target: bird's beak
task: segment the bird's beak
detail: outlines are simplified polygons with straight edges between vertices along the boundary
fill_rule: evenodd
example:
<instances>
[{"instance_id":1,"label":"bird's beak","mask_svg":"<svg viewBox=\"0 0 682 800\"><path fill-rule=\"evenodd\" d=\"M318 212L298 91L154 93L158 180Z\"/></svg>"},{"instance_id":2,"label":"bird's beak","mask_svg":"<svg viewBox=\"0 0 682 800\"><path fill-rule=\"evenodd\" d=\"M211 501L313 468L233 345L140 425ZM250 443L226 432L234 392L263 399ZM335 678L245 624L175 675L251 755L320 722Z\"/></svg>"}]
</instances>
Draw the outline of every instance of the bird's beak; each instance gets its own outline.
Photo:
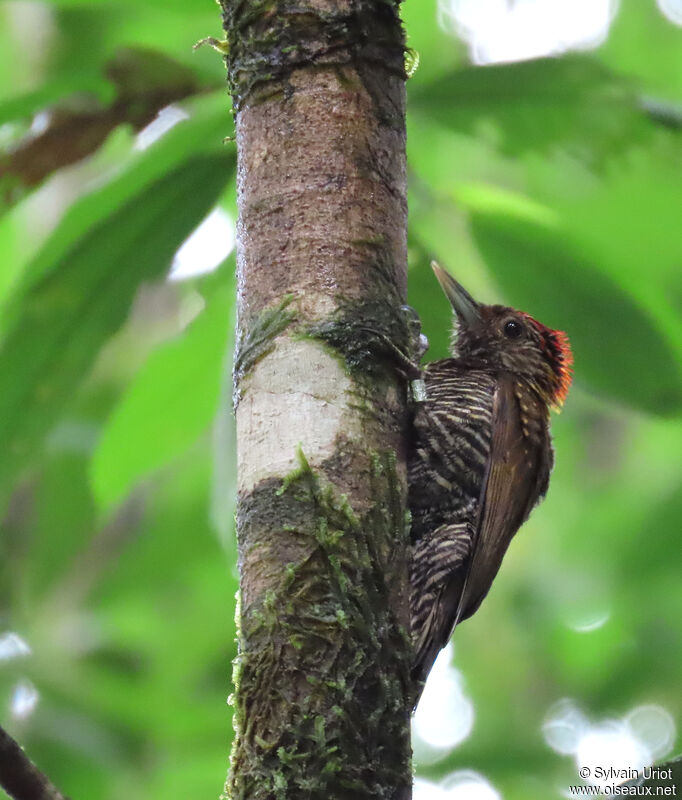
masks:
<instances>
[{"instance_id":1,"label":"bird's beak","mask_svg":"<svg viewBox=\"0 0 682 800\"><path fill-rule=\"evenodd\" d=\"M462 286L446 271L436 262L432 261L431 266L444 292L461 322L470 327L481 320L479 306Z\"/></svg>"}]
</instances>

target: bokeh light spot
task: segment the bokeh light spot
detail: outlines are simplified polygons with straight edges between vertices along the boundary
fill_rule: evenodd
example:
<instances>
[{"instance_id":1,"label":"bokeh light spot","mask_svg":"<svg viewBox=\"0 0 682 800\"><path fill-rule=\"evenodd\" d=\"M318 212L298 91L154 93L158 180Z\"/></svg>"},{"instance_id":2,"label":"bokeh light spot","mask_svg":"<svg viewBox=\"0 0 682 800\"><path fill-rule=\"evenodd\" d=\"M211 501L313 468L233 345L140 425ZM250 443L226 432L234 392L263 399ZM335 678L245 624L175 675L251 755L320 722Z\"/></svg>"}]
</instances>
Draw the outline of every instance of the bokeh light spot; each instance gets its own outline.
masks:
<instances>
[{"instance_id":1,"label":"bokeh light spot","mask_svg":"<svg viewBox=\"0 0 682 800\"><path fill-rule=\"evenodd\" d=\"M589 633L597 630L603 627L610 619L611 613L609 609L593 609L593 610L575 614L573 618L569 621L569 625L575 632L582 633Z\"/></svg>"},{"instance_id":2,"label":"bokeh light spot","mask_svg":"<svg viewBox=\"0 0 682 800\"><path fill-rule=\"evenodd\" d=\"M665 17L670 21L678 26L682 26L682 0L657 0L657 6Z\"/></svg>"},{"instance_id":3,"label":"bokeh light spot","mask_svg":"<svg viewBox=\"0 0 682 800\"><path fill-rule=\"evenodd\" d=\"M578 770L584 769L589 770L587 782L597 785L605 785L613 780L604 774L604 769L624 770L629 769L640 771L643 767L651 763L651 755L646 747L634 737L623 723L615 720L607 720L590 727L578 742L575 758Z\"/></svg>"},{"instance_id":4,"label":"bokeh light spot","mask_svg":"<svg viewBox=\"0 0 682 800\"><path fill-rule=\"evenodd\" d=\"M10 631L0 635L0 661L9 661L21 657L27 656L31 654L31 649L27 642L17 633Z\"/></svg>"},{"instance_id":5,"label":"bokeh light spot","mask_svg":"<svg viewBox=\"0 0 682 800\"><path fill-rule=\"evenodd\" d=\"M553 750L564 755L572 754L576 752L581 737L589 727L589 721L580 709L570 699L566 698L559 701L549 709L542 727L542 732L546 742Z\"/></svg>"},{"instance_id":6,"label":"bokeh light spot","mask_svg":"<svg viewBox=\"0 0 682 800\"><path fill-rule=\"evenodd\" d=\"M421 778L415 778L413 785L412 800L447 800L447 796L444 790L435 783Z\"/></svg>"},{"instance_id":7,"label":"bokeh light spot","mask_svg":"<svg viewBox=\"0 0 682 800\"><path fill-rule=\"evenodd\" d=\"M170 280L183 280L213 271L220 265L233 249L235 240L235 227L232 219L222 208L217 208L212 211L179 248L175 256L169 277Z\"/></svg>"},{"instance_id":8,"label":"bokeh light spot","mask_svg":"<svg viewBox=\"0 0 682 800\"><path fill-rule=\"evenodd\" d=\"M26 719L35 709L39 699L39 695L38 691L30 681L24 679L16 684L12 691L10 703L10 709L12 716L16 719Z\"/></svg>"},{"instance_id":9,"label":"bokeh light spot","mask_svg":"<svg viewBox=\"0 0 682 800\"><path fill-rule=\"evenodd\" d=\"M420 701L414 716L414 730L419 739L431 748L438 750L450 749L463 741L470 735L474 720L474 705L464 692L462 674L451 665L452 647L449 643L440 653L429 676Z\"/></svg>"},{"instance_id":10,"label":"bokeh light spot","mask_svg":"<svg viewBox=\"0 0 682 800\"><path fill-rule=\"evenodd\" d=\"M485 777L476 772L469 770L460 770L451 774L443 781L441 785L445 792L446 800L501 800L501 795Z\"/></svg>"},{"instance_id":11,"label":"bokeh light spot","mask_svg":"<svg viewBox=\"0 0 682 800\"><path fill-rule=\"evenodd\" d=\"M412 796L413 800L501 800L501 795L485 777L474 771L468 770L459 770L450 774L441 783L436 783L420 778L415 778Z\"/></svg>"},{"instance_id":12,"label":"bokeh light spot","mask_svg":"<svg viewBox=\"0 0 682 800\"><path fill-rule=\"evenodd\" d=\"M608 719L593 723L572 699L564 698L550 707L542 726L542 732L547 744L558 753L574 756L577 770L586 782L602 786L613 778L606 778L609 769L639 771L670 751L674 744L676 736L675 722L669 712L659 705L651 704L637 706L620 719Z\"/></svg>"},{"instance_id":13,"label":"bokeh light spot","mask_svg":"<svg viewBox=\"0 0 682 800\"><path fill-rule=\"evenodd\" d=\"M612 21L618 9L618 0L517 0L511 3L506 0L439 0L439 20L443 28L458 35L468 43L472 60L480 64L518 61L545 56L555 55L571 50L590 49L596 47L606 39Z\"/></svg>"},{"instance_id":14,"label":"bokeh light spot","mask_svg":"<svg viewBox=\"0 0 682 800\"><path fill-rule=\"evenodd\" d=\"M649 704L636 707L626 715L624 720L626 727L632 735L641 741L648 748L653 759L663 756L671 750L676 738L676 728L674 720L671 714L661 706L653 704Z\"/></svg>"},{"instance_id":15,"label":"bokeh light spot","mask_svg":"<svg viewBox=\"0 0 682 800\"><path fill-rule=\"evenodd\" d=\"M177 124L182 121L190 117L184 110L177 106L170 105L161 109L151 123L141 130L136 137L134 146L136 150L144 150L159 139Z\"/></svg>"}]
</instances>

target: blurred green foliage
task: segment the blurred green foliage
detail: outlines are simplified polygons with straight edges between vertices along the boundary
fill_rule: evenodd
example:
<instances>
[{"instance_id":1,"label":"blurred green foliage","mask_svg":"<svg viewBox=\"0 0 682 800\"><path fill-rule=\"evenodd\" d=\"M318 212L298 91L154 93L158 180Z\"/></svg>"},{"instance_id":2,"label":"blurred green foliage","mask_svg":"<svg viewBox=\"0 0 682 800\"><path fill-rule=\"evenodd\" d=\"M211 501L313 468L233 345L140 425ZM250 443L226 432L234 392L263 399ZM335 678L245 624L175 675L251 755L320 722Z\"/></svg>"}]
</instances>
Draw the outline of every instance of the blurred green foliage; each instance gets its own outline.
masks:
<instances>
[{"instance_id":1,"label":"blurred green foliage","mask_svg":"<svg viewBox=\"0 0 682 800\"><path fill-rule=\"evenodd\" d=\"M207 0L54 2L0 4L0 249L0 517L0 636L15 631L32 652L0 660L0 720L73 799L216 797L222 785L232 733L228 706L237 578L231 505L234 489L229 370L234 294L231 258L211 275L170 283L166 278L176 248L216 203L234 215L234 145L222 143L233 129L221 58L207 48L191 54L195 40L220 33L218 8ZM477 715L470 737L417 772L434 780L462 767L486 776L506 800L546 800L576 781L575 763L549 749L540 732L548 708L569 696L594 720L623 717L632 707L657 703L682 726L682 612L680 526L682 518L682 227L680 223L682 163L682 33L647 0L623 1L605 43L589 53L488 67L470 66L462 43L438 27L436 0L404 2L409 43L422 62L409 85L410 301L420 312L434 359L446 354L450 312L427 266L435 255L481 300L514 304L570 334L576 355L575 384L562 415L554 420L557 465L548 498L516 539L493 591L477 616L457 631L455 657ZM184 118L144 150L135 145L135 120L107 117L117 96L155 112L159 89L176 96ZM84 108L92 125L107 124L105 139L76 164L64 163L34 118L51 108L42 126L61 121L70 137ZM26 185L11 165L30 135L53 161L42 184ZM596 627L580 623L599 614L606 620ZM186 98L188 73L195 96Z\"/></svg>"}]
</instances>

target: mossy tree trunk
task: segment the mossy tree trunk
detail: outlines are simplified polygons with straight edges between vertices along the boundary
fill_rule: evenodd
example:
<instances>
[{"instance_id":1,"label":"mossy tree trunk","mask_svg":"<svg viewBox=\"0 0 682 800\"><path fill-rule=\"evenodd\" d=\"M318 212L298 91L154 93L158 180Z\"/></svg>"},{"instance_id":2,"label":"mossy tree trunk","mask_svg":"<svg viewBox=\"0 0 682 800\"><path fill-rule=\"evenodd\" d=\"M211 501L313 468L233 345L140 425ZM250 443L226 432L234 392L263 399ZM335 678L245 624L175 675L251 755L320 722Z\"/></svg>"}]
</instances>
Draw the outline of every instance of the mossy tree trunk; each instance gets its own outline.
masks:
<instances>
[{"instance_id":1,"label":"mossy tree trunk","mask_svg":"<svg viewBox=\"0 0 682 800\"><path fill-rule=\"evenodd\" d=\"M237 519L241 583L239 654L235 675L235 741L225 795L233 800L408 798L410 794L409 689L404 438L406 417L406 386L393 367L377 358L371 344L378 330L405 348L406 331L399 309L406 295L406 215L403 35L396 2L372 0L221 0L228 45L227 65L235 108L238 152L238 266L239 314L235 385L239 477Z\"/></svg>"}]
</instances>

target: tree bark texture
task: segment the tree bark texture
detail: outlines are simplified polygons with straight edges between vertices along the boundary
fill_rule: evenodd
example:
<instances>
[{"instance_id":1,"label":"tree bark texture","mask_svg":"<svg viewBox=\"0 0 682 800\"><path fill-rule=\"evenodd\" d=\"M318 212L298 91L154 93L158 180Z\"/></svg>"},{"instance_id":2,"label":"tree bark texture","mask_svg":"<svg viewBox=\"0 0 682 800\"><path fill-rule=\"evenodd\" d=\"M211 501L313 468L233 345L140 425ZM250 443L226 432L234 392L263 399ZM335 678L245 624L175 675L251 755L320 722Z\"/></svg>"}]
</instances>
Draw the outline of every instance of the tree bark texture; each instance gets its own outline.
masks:
<instances>
[{"instance_id":1,"label":"tree bark texture","mask_svg":"<svg viewBox=\"0 0 682 800\"><path fill-rule=\"evenodd\" d=\"M399 309L406 296L406 220L404 43L397 2L378 0L221 0L228 43L227 65L236 118L238 157L238 325L235 380L238 463L237 528L240 572L239 653L235 668L234 718L236 734L224 796L236 800L407 798L410 794L409 691L410 644L407 599L407 537L405 458L406 391L403 379L371 347L378 331L405 348L408 334Z\"/></svg>"}]
</instances>

